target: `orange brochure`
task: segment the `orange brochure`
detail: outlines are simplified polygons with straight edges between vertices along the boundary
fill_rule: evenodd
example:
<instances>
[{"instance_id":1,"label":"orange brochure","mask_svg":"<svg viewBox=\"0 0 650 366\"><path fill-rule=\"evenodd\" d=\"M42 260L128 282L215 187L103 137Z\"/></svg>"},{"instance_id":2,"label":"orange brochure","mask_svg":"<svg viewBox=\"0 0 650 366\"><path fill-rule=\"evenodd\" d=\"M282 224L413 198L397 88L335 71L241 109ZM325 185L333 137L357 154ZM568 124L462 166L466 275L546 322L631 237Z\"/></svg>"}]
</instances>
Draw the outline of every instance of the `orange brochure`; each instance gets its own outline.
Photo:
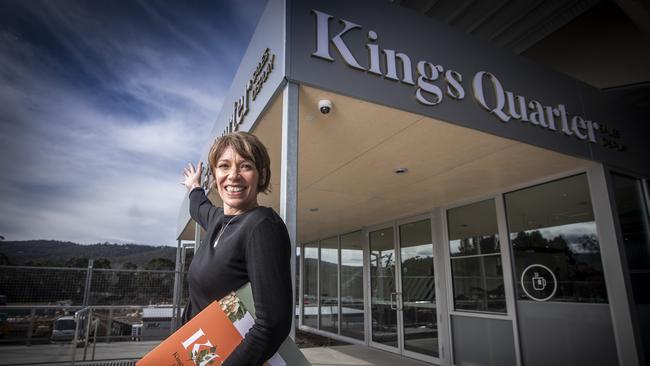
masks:
<instances>
[{"instance_id":1,"label":"orange brochure","mask_svg":"<svg viewBox=\"0 0 650 366\"><path fill-rule=\"evenodd\" d=\"M135 366L160 366L164 365L187 366L195 366L220 365L240 343L245 335L254 323L254 307L249 283L235 293L234 292L219 301L215 301L137 362ZM310 364L291 339L287 338L283 343L277 353L268 360L264 365L273 366L309 366Z\"/></svg>"}]
</instances>

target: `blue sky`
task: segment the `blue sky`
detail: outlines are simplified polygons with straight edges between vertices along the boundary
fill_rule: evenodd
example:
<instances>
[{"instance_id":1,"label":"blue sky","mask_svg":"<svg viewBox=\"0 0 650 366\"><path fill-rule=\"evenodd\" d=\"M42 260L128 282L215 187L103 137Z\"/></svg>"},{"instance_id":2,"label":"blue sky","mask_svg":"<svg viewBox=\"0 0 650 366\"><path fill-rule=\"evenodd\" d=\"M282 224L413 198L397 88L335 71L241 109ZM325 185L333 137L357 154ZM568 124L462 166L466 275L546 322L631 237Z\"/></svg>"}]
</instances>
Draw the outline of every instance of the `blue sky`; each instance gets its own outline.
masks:
<instances>
[{"instance_id":1,"label":"blue sky","mask_svg":"<svg viewBox=\"0 0 650 366\"><path fill-rule=\"evenodd\" d=\"M47 239L66 240L83 243L108 242L173 245L179 207L186 189L180 185L182 168L189 161L195 162L222 105L222 101L263 9L265 0L245 1L76 1L12 0L0 2L0 152L0 234L7 240Z\"/></svg>"}]
</instances>

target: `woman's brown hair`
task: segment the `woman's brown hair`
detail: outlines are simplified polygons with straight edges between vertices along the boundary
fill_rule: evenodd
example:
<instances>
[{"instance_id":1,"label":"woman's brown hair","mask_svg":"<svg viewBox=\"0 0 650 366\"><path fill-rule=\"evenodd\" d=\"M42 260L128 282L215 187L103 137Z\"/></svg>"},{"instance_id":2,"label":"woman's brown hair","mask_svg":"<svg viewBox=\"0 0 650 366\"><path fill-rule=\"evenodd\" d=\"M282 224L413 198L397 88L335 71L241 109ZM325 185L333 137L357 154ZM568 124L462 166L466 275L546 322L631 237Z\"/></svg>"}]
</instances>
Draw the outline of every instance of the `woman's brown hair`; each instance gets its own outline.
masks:
<instances>
[{"instance_id":1,"label":"woman's brown hair","mask_svg":"<svg viewBox=\"0 0 650 366\"><path fill-rule=\"evenodd\" d=\"M212 171L215 172L218 160L227 148L231 147L241 156L245 159L253 162L259 174L258 191L266 194L270 192L269 184L271 175L270 166L270 159L266 148L258 138L252 134L245 132L239 131L227 134L215 140L208 154L208 161Z\"/></svg>"}]
</instances>

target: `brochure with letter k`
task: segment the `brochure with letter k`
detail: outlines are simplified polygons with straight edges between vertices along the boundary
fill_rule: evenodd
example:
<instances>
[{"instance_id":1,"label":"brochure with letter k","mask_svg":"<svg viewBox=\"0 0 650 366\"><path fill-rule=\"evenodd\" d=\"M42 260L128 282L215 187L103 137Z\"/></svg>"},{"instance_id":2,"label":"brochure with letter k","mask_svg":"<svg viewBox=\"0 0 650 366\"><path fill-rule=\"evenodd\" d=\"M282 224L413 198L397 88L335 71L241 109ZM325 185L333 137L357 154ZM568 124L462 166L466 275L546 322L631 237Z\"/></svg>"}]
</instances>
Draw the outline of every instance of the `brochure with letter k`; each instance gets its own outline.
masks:
<instances>
[{"instance_id":1,"label":"brochure with letter k","mask_svg":"<svg viewBox=\"0 0 650 366\"><path fill-rule=\"evenodd\" d=\"M135 366L157 366L164 365L187 366L197 366L220 365L240 343L245 335L253 326L255 310L253 304L250 283L220 300L212 303L197 315L137 362ZM266 362L264 366L311 366L291 338L287 338L280 347L277 353Z\"/></svg>"}]
</instances>

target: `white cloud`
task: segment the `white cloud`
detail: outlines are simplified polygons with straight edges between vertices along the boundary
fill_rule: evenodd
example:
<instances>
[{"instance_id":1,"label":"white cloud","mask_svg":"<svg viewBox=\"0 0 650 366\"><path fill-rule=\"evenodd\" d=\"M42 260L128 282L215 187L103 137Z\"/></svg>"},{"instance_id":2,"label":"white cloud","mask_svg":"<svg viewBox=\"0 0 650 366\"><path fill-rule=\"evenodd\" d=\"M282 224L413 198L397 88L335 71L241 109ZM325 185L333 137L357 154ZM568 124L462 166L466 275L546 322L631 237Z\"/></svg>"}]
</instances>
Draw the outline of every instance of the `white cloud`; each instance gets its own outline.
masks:
<instances>
[{"instance_id":1,"label":"white cloud","mask_svg":"<svg viewBox=\"0 0 650 366\"><path fill-rule=\"evenodd\" d=\"M166 244L174 244L176 226L175 221L178 215L179 204L185 192L173 175L168 175L161 181L160 177L134 173L121 179L112 178L95 183L92 188L80 193L78 199L60 203L55 210L49 210L43 213L42 221L50 223L44 229L37 225L35 233L40 237L54 237L62 239L87 242L114 241L137 243Z\"/></svg>"},{"instance_id":2,"label":"white cloud","mask_svg":"<svg viewBox=\"0 0 650 366\"><path fill-rule=\"evenodd\" d=\"M110 132L114 135L109 137L112 141L114 147L130 152L143 154L147 156L172 159L190 156L197 151L193 146L199 135L192 129L188 130L188 126L177 120L165 120L141 125L131 125L115 126Z\"/></svg>"},{"instance_id":3,"label":"white cloud","mask_svg":"<svg viewBox=\"0 0 650 366\"><path fill-rule=\"evenodd\" d=\"M88 18L83 11L63 9L54 3L40 9L37 5L29 7L35 20L43 22L70 57L81 65L88 80L70 78L71 68L57 55L13 33L0 33L0 102L5 107L0 110L0 153L3 157L0 167L0 232L7 240L54 239L89 243L109 241L175 245L176 221L185 190L180 184L182 168L187 161L195 161L206 143L231 75L220 73L219 52L228 53L224 58L243 53L246 43L236 43L226 34L210 34L210 47L202 45L206 38L196 37L174 28L174 35L200 52L191 54L130 38L110 37L111 29L100 30L93 28L102 23ZM86 83L97 83L95 89Z\"/></svg>"}]
</instances>

